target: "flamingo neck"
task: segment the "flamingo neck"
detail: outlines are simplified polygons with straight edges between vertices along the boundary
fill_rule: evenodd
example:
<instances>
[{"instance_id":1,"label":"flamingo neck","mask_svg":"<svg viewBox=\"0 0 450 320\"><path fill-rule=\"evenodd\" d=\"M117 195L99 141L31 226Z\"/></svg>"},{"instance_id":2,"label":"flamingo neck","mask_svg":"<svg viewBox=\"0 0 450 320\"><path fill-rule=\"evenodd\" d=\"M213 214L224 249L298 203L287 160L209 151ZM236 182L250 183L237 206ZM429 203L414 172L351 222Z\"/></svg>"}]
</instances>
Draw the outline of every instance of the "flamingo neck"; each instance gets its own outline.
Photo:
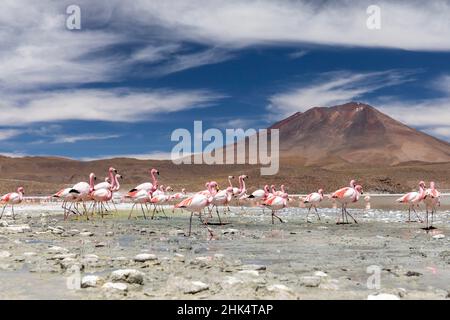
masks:
<instances>
[{"instance_id":1,"label":"flamingo neck","mask_svg":"<svg viewBox=\"0 0 450 320\"><path fill-rule=\"evenodd\" d=\"M246 180L242 179L242 185L241 189L242 191L246 191L246 188L245 181Z\"/></svg>"},{"instance_id":2,"label":"flamingo neck","mask_svg":"<svg viewBox=\"0 0 450 320\"><path fill-rule=\"evenodd\" d=\"M111 188L115 191L118 191L120 188L120 184L118 180L118 176L116 175L114 180L114 184L115 184L114 188Z\"/></svg>"},{"instance_id":3,"label":"flamingo neck","mask_svg":"<svg viewBox=\"0 0 450 320\"><path fill-rule=\"evenodd\" d=\"M228 178L229 185L232 189L233 188L231 180L231 178Z\"/></svg>"},{"instance_id":4,"label":"flamingo neck","mask_svg":"<svg viewBox=\"0 0 450 320\"><path fill-rule=\"evenodd\" d=\"M155 187L157 184L157 180L155 176L155 174L152 170L151 172L152 183Z\"/></svg>"},{"instance_id":5,"label":"flamingo neck","mask_svg":"<svg viewBox=\"0 0 450 320\"><path fill-rule=\"evenodd\" d=\"M276 192L276 190L274 186L273 187L272 185L271 190L274 195Z\"/></svg>"},{"instance_id":6,"label":"flamingo neck","mask_svg":"<svg viewBox=\"0 0 450 320\"><path fill-rule=\"evenodd\" d=\"M94 189L94 180L93 176L90 176L89 179L90 192L92 192Z\"/></svg>"}]
</instances>

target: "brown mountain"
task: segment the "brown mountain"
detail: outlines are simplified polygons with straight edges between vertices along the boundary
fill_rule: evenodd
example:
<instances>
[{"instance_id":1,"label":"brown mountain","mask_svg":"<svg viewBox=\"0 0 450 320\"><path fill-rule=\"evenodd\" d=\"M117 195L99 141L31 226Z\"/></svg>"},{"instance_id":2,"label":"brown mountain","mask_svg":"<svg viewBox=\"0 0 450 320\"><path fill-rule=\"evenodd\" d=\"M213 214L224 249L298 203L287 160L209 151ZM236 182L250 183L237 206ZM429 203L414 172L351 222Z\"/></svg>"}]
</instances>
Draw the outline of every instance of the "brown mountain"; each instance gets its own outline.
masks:
<instances>
[{"instance_id":1,"label":"brown mountain","mask_svg":"<svg viewBox=\"0 0 450 320\"><path fill-rule=\"evenodd\" d=\"M171 161L143 160L124 158L107 159L87 162L55 157L33 157L13 158L0 156L0 193L13 190L20 185L25 187L27 194L40 195L47 195L80 181L86 181L90 172L96 173L99 181L103 180L109 166L115 166L124 177L122 184L125 190L150 179L148 174L149 168L156 167L160 172L160 183L173 186L177 191L184 187L190 190L200 190L206 181L215 180L222 186L227 185L227 175L249 174L248 186L251 191L267 183L279 185L284 183L290 192L308 192L322 187L329 191L347 184L350 177L363 184L366 191L401 192L415 188L419 179L427 181L434 180L442 190L450 188L450 144L411 128L391 118L368 105L357 103L350 103L327 108L316 107L303 113L299 112L275 124L271 128L280 128L280 172L273 176L260 176L260 165L174 165Z\"/></svg>"},{"instance_id":2,"label":"brown mountain","mask_svg":"<svg viewBox=\"0 0 450 320\"><path fill-rule=\"evenodd\" d=\"M395 120L366 104L353 102L331 107L315 107L303 113L299 112L275 124L270 128L276 128L280 130L280 153L282 157L297 158L299 163L309 166L326 166L338 164L367 164L383 166L411 162L424 162L429 163L450 162L450 144L407 126Z\"/></svg>"}]
</instances>

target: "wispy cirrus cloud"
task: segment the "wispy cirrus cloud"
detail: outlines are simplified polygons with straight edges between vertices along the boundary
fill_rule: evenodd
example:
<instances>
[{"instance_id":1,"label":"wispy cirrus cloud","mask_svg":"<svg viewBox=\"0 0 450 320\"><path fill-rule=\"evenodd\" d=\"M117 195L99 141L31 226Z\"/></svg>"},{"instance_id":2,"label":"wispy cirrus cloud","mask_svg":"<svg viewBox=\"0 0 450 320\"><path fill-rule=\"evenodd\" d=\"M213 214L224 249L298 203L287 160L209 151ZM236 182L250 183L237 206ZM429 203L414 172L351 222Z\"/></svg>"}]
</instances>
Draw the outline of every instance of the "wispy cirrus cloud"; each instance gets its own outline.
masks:
<instances>
[{"instance_id":1,"label":"wispy cirrus cloud","mask_svg":"<svg viewBox=\"0 0 450 320\"><path fill-rule=\"evenodd\" d=\"M25 95L13 95L0 103L0 107L7 108L8 112L0 118L0 125L23 125L42 122L53 122L71 120L115 122L138 122L146 120L156 120L155 115L202 107L212 104L223 96L208 91L198 90L148 90L144 91L124 89L112 89L108 90L98 89L78 89L70 90L33 93Z\"/></svg>"},{"instance_id":2,"label":"wispy cirrus cloud","mask_svg":"<svg viewBox=\"0 0 450 320\"><path fill-rule=\"evenodd\" d=\"M272 95L269 99L270 103L268 107L269 111L277 115L281 118L299 111L304 111L312 107L319 106L331 106L362 98L366 94L371 93L382 88L397 85L414 80L414 71L387 70L383 71L360 73L345 71L322 73L317 81L310 85L305 85Z\"/></svg>"},{"instance_id":3,"label":"wispy cirrus cloud","mask_svg":"<svg viewBox=\"0 0 450 320\"><path fill-rule=\"evenodd\" d=\"M61 135L54 138L51 142L56 144L61 143L74 143L82 141L103 140L113 139L121 137L121 135L115 134L84 134L82 135Z\"/></svg>"}]
</instances>

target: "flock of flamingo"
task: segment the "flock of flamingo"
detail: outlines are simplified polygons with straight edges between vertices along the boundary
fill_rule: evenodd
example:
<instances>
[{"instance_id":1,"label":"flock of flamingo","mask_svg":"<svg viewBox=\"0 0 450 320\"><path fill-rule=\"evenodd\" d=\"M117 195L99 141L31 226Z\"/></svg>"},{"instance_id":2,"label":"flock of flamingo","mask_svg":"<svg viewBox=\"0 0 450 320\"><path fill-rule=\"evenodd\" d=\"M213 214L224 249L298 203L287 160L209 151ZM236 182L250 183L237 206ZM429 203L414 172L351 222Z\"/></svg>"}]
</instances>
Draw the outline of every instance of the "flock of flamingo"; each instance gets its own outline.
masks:
<instances>
[{"instance_id":1,"label":"flock of flamingo","mask_svg":"<svg viewBox=\"0 0 450 320\"><path fill-rule=\"evenodd\" d=\"M212 217L213 210L215 210L219 219L219 223L222 224L219 212L219 207L223 207L223 212L230 211L229 205L234 200L238 206L241 201L255 201L257 205L271 209L272 225L276 217L280 222L284 222L276 212L288 206L288 201L293 199L285 190L284 185L277 191L274 185L268 186L248 194L245 182L248 176L243 174L238 177L240 187L234 187L232 183L233 176L228 177L229 186L221 191L216 181L206 182L204 190L188 195L185 189L177 193L172 193L172 187L159 185L157 178L160 172L156 169L150 169L150 176L152 181L140 184L126 193L123 197L133 203L128 218L130 219L134 210L139 204L145 220L153 206L151 218L158 212L165 213L162 205L175 202L173 209L178 208L191 212L188 235L191 236L192 221L193 215L197 214L200 220L212 236L212 232L208 225L208 217ZM85 216L88 220L90 215L99 214L103 217L108 211L110 204L115 206L113 199L114 193L119 192L121 176L115 168L111 167L108 171L108 175L103 182L95 184L96 178L95 173L90 173L88 182L80 182L71 187L63 189L51 196L62 200L65 221L71 213L79 216ZM351 180L349 186L341 188L325 197L323 189L319 190L299 199L301 203L308 207L307 222L310 211L313 207L320 221L317 205L326 198L341 204L341 213L338 217L337 224L344 224L349 223L349 217L357 224L357 220L347 211L347 204L358 201L363 192L362 186ZM434 182L430 182L429 188L426 187L425 182L420 181L418 191L409 192L395 201L408 205L408 222L411 222L411 209L415 214L420 222L424 222L417 213L416 209L422 201L426 204L426 229L432 229L433 216L436 211L436 207L440 205L440 193L436 188ZM22 202L24 195L24 187L19 187L16 192L12 192L2 196L0 202L4 205L0 216L1 220L6 207L10 204L14 220L14 206ZM429 213L431 213L431 223L429 223ZM209 211L209 215L205 213L207 208ZM367 202L370 197L366 197Z\"/></svg>"}]
</instances>

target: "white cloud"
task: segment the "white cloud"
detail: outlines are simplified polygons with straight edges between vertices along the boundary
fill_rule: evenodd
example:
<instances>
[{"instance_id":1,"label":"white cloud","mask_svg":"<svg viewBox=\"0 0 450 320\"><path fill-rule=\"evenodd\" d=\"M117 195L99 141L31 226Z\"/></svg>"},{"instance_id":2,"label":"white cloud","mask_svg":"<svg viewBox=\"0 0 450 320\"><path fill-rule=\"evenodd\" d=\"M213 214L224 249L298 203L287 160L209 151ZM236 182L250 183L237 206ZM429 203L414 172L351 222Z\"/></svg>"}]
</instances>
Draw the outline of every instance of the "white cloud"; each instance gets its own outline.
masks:
<instances>
[{"instance_id":1,"label":"white cloud","mask_svg":"<svg viewBox=\"0 0 450 320\"><path fill-rule=\"evenodd\" d=\"M44 92L25 95L13 95L0 103L0 108L7 108L8 112L3 114L0 118L0 125L24 125L32 123L71 120L90 120L116 122L137 122L145 120L157 120L157 114L174 112L194 108L203 107L222 97L216 94L200 90L182 91L164 90L142 91L119 89L102 90L98 89L79 89L51 92Z\"/></svg>"},{"instance_id":2,"label":"white cloud","mask_svg":"<svg viewBox=\"0 0 450 320\"><path fill-rule=\"evenodd\" d=\"M92 157L84 157L79 160L85 161L89 161L106 159L117 158L131 158L141 160L171 160L171 152L158 151L154 151L154 152L145 153L131 154L119 154L107 155L103 155ZM186 154L183 156L187 156L191 154Z\"/></svg>"},{"instance_id":3,"label":"white cloud","mask_svg":"<svg viewBox=\"0 0 450 320\"><path fill-rule=\"evenodd\" d=\"M5 140L7 140L14 137L24 133L20 130L14 129L0 129L0 141Z\"/></svg>"},{"instance_id":4,"label":"white cloud","mask_svg":"<svg viewBox=\"0 0 450 320\"><path fill-rule=\"evenodd\" d=\"M365 9L374 2L372 1L314 1L227 0L159 1L136 0L132 6L127 7L127 14L140 24L159 27L173 37L215 45L238 47L271 43L306 43L351 46L398 48L412 50L450 50L450 39L448 35L450 31L450 4L444 0L429 2L425 6L419 1L379 1L375 3L381 7L381 30L369 30L366 26L367 14Z\"/></svg>"},{"instance_id":5,"label":"white cloud","mask_svg":"<svg viewBox=\"0 0 450 320\"><path fill-rule=\"evenodd\" d=\"M74 143L82 141L103 140L105 140L117 138L121 137L121 135L113 134L86 134L82 135L62 135L56 136L52 142L50 143L56 143L54 144L63 143Z\"/></svg>"},{"instance_id":6,"label":"white cloud","mask_svg":"<svg viewBox=\"0 0 450 320\"><path fill-rule=\"evenodd\" d=\"M306 50L298 50L300 51L295 51L289 54L288 57L292 59L298 59L308 54L308 51Z\"/></svg>"},{"instance_id":7,"label":"white cloud","mask_svg":"<svg viewBox=\"0 0 450 320\"><path fill-rule=\"evenodd\" d=\"M299 111L306 111L312 107L321 106L331 106L347 102L361 98L365 94L370 93L387 86L397 85L414 79L412 76L413 72L409 72L392 70L387 71L360 73L354 73L345 71L325 73L321 75L321 79L312 85L303 86L280 93L274 95L269 98L270 104L267 109L281 118Z\"/></svg>"}]
</instances>

